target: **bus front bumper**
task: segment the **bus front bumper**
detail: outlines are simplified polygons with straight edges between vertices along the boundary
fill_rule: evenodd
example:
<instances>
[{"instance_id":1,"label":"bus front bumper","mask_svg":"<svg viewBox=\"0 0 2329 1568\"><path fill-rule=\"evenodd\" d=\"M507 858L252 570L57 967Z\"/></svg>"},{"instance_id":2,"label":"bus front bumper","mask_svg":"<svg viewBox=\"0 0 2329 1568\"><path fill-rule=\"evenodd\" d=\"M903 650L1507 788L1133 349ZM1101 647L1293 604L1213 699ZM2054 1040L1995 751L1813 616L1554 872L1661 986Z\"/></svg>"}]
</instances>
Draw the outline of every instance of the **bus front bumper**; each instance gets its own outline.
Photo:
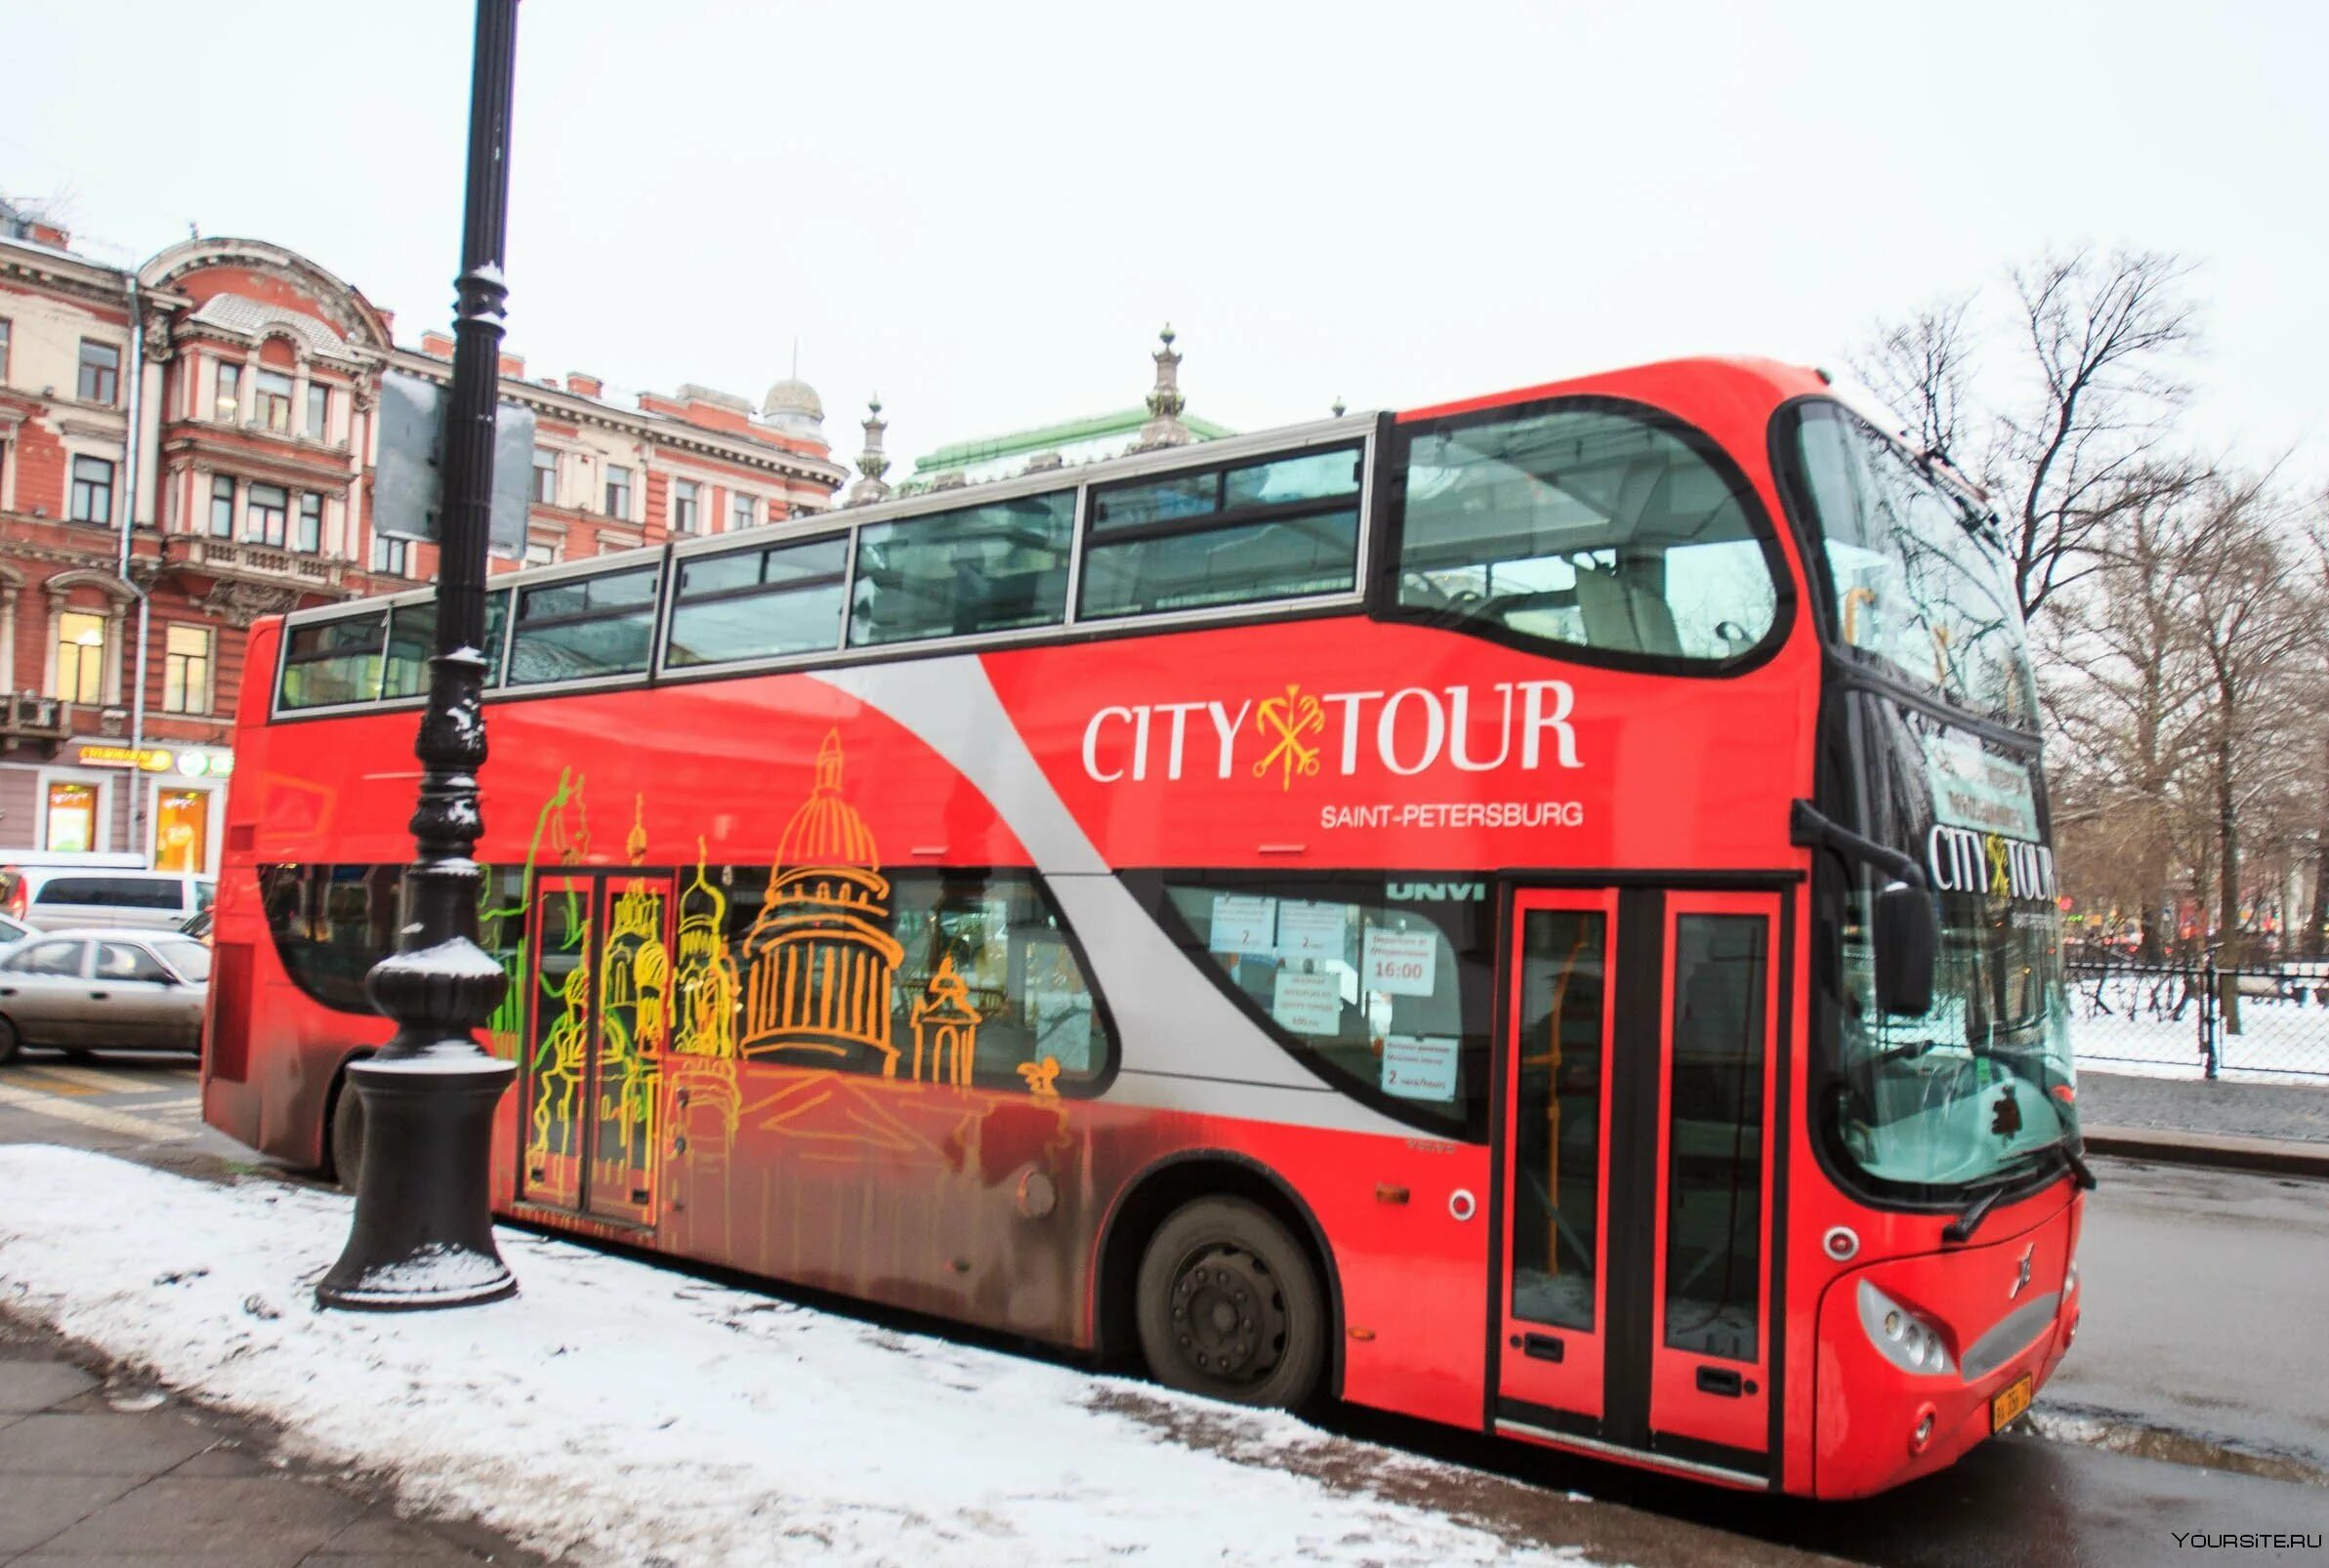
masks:
<instances>
[{"instance_id":1,"label":"bus front bumper","mask_svg":"<svg viewBox=\"0 0 2329 1568\"><path fill-rule=\"evenodd\" d=\"M2033 1227L1982 1244L1879 1261L1839 1276L1822 1295L1817 1333L1814 1492L1823 1499L1867 1496L1944 1467L2020 1416L2061 1360L2076 1332L2081 1302L2073 1257L2080 1204L2072 1201Z\"/></svg>"}]
</instances>

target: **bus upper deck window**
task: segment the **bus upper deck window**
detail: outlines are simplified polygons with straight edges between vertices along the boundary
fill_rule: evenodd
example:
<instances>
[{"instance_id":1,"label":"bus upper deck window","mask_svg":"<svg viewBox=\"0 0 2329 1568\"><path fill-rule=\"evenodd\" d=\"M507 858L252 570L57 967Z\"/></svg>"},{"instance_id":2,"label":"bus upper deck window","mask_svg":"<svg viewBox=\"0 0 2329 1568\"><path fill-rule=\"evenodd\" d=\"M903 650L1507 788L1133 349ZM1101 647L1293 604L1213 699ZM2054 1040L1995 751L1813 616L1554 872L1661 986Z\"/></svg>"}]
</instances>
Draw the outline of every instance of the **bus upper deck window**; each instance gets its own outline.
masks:
<instances>
[{"instance_id":1,"label":"bus upper deck window","mask_svg":"<svg viewBox=\"0 0 2329 1568\"><path fill-rule=\"evenodd\" d=\"M1092 500L1078 616L1093 619L1353 592L1356 576L1361 453L1355 445L1267 458L1239 466L1095 489Z\"/></svg>"},{"instance_id":2,"label":"bus upper deck window","mask_svg":"<svg viewBox=\"0 0 2329 1568\"><path fill-rule=\"evenodd\" d=\"M1071 489L860 527L847 642L862 646L1058 625L1063 622L1075 495Z\"/></svg>"},{"instance_id":3,"label":"bus upper deck window","mask_svg":"<svg viewBox=\"0 0 2329 1568\"><path fill-rule=\"evenodd\" d=\"M1658 416L1595 402L1518 417L1459 418L1420 430L1409 438L1397 602L1407 616L1501 634L1514 641L1569 646L1644 663L1716 664L1735 661L1765 645L1779 625L1782 585L1775 549L1744 478L1707 439Z\"/></svg>"},{"instance_id":4,"label":"bus upper deck window","mask_svg":"<svg viewBox=\"0 0 2329 1568\"><path fill-rule=\"evenodd\" d=\"M666 662L674 668L833 650L839 644L848 547L846 535L761 550L692 557L680 562Z\"/></svg>"},{"instance_id":5,"label":"bus upper deck window","mask_svg":"<svg viewBox=\"0 0 2329 1568\"><path fill-rule=\"evenodd\" d=\"M514 685L645 672L653 639L658 567L648 566L603 574L565 578L520 592L509 661L509 683Z\"/></svg>"},{"instance_id":6,"label":"bus upper deck window","mask_svg":"<svg viewBox=\"0 0 2329 1568\"><path fill-rule=\"evenodd\" d=\"M287 633L279 706L286 711L376 700L380 694L388 617L384 611L292 628Z\"/></svg>"}]
</instances>

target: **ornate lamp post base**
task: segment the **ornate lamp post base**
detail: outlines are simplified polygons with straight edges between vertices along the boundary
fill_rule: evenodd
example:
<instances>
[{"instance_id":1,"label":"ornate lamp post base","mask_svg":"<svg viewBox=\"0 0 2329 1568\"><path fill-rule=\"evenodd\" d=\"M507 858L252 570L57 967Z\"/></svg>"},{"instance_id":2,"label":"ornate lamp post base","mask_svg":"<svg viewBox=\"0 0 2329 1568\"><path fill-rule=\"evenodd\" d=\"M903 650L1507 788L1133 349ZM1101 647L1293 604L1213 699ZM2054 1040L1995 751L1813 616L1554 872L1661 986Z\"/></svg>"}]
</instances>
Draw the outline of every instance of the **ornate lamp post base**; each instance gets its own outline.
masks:
<instances>
[{"instance_id":1,"label":"ornate lamp post base","mask_svg":"<svg viewBox=\"0 0 2329 1568\"><path fill-rule=\"evenodd\" d=\"M366 1138L354 1223L344 1253L316 1288L319 1305L357 1310L396 1311L477 1304L511 1297L519 1284L494 1247L487 1195L494 1107L516 1074L515 1063L478 1055L445 1059L366 1060L351 1064L349 1091L360 1094Z\"/></svg>"},{"instance_id":2,"label":"ornate lamp post base","mask_svg":"<svg viewBox=\"0 0 2329 1568\"><path fill-rule=\"evenodd\" d=\"M419 856L406 875L399 950L375 966L365 981L372 1003L399 1026L377 1057L349 1066L350 1091L358 1093L366 1134L351 1232L343 1254L316 1288L318 1306L364 1310L418 1310L474 1304L512 1296L518 1284L493 1246L489 1207L493 1116L517 1067L483 1053L475 1037L509 983L499 965L478 946L478 905L484 873L472 857L480 832L478 775L487 757L482 712L484 598L495 438L495 396L506 287L502 280L517 0L477 0L463 266L457 281L456 345L444 437L443 503L430 692L414 748L424 771L412 826Z\"/></svg>"}]
</instances>

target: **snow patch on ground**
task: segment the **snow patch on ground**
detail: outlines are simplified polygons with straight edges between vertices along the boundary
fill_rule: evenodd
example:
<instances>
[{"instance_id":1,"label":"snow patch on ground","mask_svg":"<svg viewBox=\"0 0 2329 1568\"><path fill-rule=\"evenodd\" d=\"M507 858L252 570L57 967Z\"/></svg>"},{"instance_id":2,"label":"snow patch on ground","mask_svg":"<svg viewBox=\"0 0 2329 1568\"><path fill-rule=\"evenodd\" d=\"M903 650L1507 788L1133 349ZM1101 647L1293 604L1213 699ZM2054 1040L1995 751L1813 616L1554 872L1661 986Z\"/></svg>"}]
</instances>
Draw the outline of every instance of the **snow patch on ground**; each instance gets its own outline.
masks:
<instances>
[{"instance_id":1,"label":"snow patch on ground","mask_svg":"<svg viewBox=\"0 0 2329 1568\"><path fill-rule=\"evenodd\" d=\"M1152 1387L867 1325L514 1231L498 1233L522 1294L494 1305L417 1315L320 1312L312 1290L347 1239L347 1200L263 1178L218 1187L78 1150L0 1146L0 1300L209 1402L279 1422L310 1458L393 1473L409 1503L478 1517L547 1551L620 1563L1290 1562L1421 1564L1579 1561L1577 1554L1521 1547L1442 1514L1290 1473L1284 1455L1335 1440L1291 1418L1215 1405ZM1227 1441L1194 1448L1168 1435L1185 1424ZM1399 1471L1426 1462L1347 1444Z\"/></svg>"}]
</instances>

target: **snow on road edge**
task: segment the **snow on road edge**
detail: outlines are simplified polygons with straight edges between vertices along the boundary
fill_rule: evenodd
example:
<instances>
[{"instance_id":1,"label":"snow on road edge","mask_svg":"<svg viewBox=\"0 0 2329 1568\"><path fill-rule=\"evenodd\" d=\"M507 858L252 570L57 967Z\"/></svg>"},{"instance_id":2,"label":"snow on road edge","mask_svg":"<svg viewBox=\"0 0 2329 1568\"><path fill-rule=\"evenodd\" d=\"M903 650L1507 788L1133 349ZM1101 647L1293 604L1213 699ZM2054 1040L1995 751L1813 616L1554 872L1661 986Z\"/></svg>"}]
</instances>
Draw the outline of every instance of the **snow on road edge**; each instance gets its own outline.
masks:
<instances>
[{"instance_id":1,"label":"snow on road edge","mask_svg":"<svg viewBox=\"0 0 2329 1568\"><path fill-rule=\"evenodd\" d=\"M879 1328L520 1232L499 1233L523 1289L516 1300L438 1314L320 1313L312 1287L346 1240L347 1200L260 1178L218 1187L80 1150L0 1146L0 1294L10 1304L211 1403L275 1421L308 1458L393 1473L409 1503L478 1517L541 1549L593 1561L927 1563L1028 1561L1481 1563L1580 1561L1576 1553L1527 1550L1428 1508L1345 1493L1268 1462L1331 1439L1290 1417L1238 1410L1061 1367ZM1237 1459L1173 1442L1109 1402L1127 1388L1231 1425ZM1428 1463L1383 1452L1384 1465L1409 1469Z\"/></svg>"}]
</instances>

